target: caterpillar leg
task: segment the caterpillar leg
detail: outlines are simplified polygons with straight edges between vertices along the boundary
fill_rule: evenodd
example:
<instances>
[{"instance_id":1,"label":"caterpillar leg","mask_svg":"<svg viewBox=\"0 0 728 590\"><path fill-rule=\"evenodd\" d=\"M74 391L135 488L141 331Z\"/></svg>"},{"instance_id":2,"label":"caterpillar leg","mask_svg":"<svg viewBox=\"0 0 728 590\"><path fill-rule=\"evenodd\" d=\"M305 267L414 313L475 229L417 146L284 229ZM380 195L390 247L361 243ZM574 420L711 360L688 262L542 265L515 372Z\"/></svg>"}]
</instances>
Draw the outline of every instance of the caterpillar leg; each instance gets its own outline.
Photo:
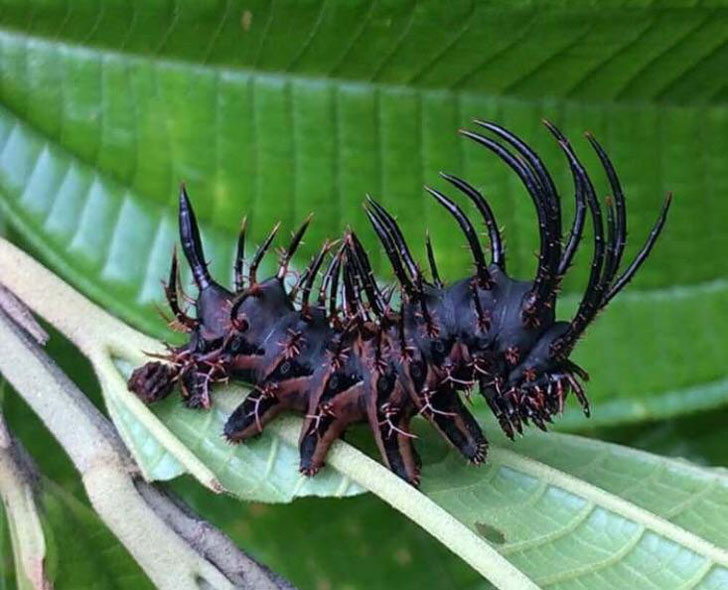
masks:
<instances>
[{"instance_id":1,"label":"caterpillar leg","mask_svg":"<svg viewBox=\"0 0 728 590\"><path fill-rule=\"evenodd\" d=\"M498 421L501 428L506 435L510 440L514 440L515 436L513 423L509 417L509 413L505 401L502 397L495 389L484 383L484 380L481 380L480 390L489 407Z\"/></svg>"},{"instance_id":2,"label":"caterpillar leg","mask_svg":"<svg viewBox=\"0 0 728 590\"><path fill-rule=\"evenodd\" d=\"M331 392L326 397L322 394L313 402L309 406L308 414L304 423L299 443L300 459L300 471L309 476L315 475L319 469L323 466L325 457L334 441L342 436L349 425L364 418L361 411L361 399L364 394L364 388L361 381L347 382L341 384L339 391L330 391L331 378L326 388Z\"/></svg>"},{"instance_id":3,"label":"caterpillar leg","mask_svg":"<svg viewBox=\"0 0 728 590\"><path fill-rule=\"evenodd\" d=\"M155 361L146 364L134 370L128 382L129 389L135 393L147 404L163 399L169 395L174 387L174 383L175 371L167 364Z\"/></svg>"},{"instance_id":4,"label":"caterpillar leg","mask_svg":"<svg viewBox=\"0 0 728 590\"><path fill-rule=\"evenodd\" d=\"M195 371L190 371L183 375L181 382L182 395L183 401L186 407L192 409L209 409L211 404L210 387L209 375Z\"/></svg>"},{"instance_id":5,"label":"caterpillar leg","mask_svg":"<svg viewBox=\"0 0 728 590\"><path fill-rule=\"evenodd\" d=\"M397 475L414 486L418 486L420 482L420 476L421 460L414 447L413 441L415 436L410 433L409 427L411 419L411 414L405 414L393 408L384 408L384 411L379 411L374 421L378 430L376 436L382 456L387 466Z\"/></svg>"},{"instance_id":6,"label":"caterpillar leg","mask_svg":"<svg viewBox=\"0 0 728 590\"><path fill-rule=\"evenodd\" d=\"M414 486L418 486L420 481L421 460L414 447L413 441L417 437L410 432L410 421L417 411L407 391L398 380L395 369L391 365L368 375L365 384L370 393L367 397L367 418L383 461L395 474Z\"/></svg>"},{"instance_id":7,"label":"caterpillar leg","mask_svg":"<svg viewBox=\"0 0 728 590\"><path fill-rule=\"evenodd\" d=\"M348 423L336 420L330 416L317 417L308 424L308 428L304 427L303 435L299 443L300 457L299 471L308 476L314 476L324 464L324 460L333 442L344 434Z\"/></svg>"},{"instance_id":8,"label":"caterpillar leg","mask_svg":"<svg viewBox=\"0 0 728 590\"><path fill-rule=\"evenodd\" d=\"M423 404L420 411L440 432L449 442L474 464L479 464L485 461L488 443L478 424L475 419L465 407L456 391L450 387L447 387L423 394Z\"/></svg>"},{"instance_id":9,"label":"caterpillar leg","mask_svg":"<svg viewBox=\"0 0 728 590\"><path fill-rule=\"evenodd\" d=\"M286 407L275 395L270 392L256 388L248 396L234 411L228 419L224 427L224 435L230 442L240 442L260 434L267 423L277 416Z\"/></svg>"}]
</instances>

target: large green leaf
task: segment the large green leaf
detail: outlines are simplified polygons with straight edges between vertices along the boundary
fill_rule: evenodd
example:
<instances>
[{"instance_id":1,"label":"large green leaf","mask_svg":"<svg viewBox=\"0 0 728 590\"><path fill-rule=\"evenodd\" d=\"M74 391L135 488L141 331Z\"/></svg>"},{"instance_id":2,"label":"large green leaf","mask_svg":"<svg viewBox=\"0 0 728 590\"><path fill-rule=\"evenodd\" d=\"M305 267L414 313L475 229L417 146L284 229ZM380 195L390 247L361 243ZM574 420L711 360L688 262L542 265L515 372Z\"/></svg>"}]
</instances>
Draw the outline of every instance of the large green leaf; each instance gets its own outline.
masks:
<instances>
[{"instance_id":1,"label":"large green leaf","mask_svg":"<svg viewBox=\"0 0 728 590\"><path fill-rule=\"evenodd\" d=\"M486 475L464 472L453 454L433 466L423 486L423 491L489 539L509 560L523 568L540 586L560 588L692 587L719 588L728 583L726 522L722 509L728 499L728 480L724 471L710 471L598 441L563 435L531 434L511 448L494 450Z\"/></svg>"},{"instance_id":2,"label":"large green leaf","mask_svg":"<svg viewBox=\"0 0 728 590\"><path fill-rule=\"evenodd\" d=\"M526 276L533 270L536 226L529 202L500 163L456 137L454 130L473 116L491 117L511 126L545 152L568 196L567 169L538 120L546 115L574 135L591 128L611 152L622 173L631 209L632 252L646 232L665 190L674 189L677 198L666 235L629 294L613 305L577 352L592 374L597 420L606 424L669 415L723 404L728 396L727 376L718 334L725 331L728 305L726 267L718 253L728 250L728 237L721 224L726 213L728 122L721 66L726 59L727 13L722 1L710 8L652 5L627 10L612 2L587 7L577 1L539 7L502 1L416 4L247 2L169 4L165 2L6 3L0 12L0 200L13 224L49 264L105 306L150 333L165 334L153 308L174 238L173 205L178 181L186 179L198 208L214 270L228 277L238 219L246 212L256 239L279 217L289 229L310 210L318 215L304 253L351 223L374 245L358 205L365 191L379 196L399 217L409 238L421 244L424 224L431 228L444 274L455 279L469 264L453 226L421 192L423 182L436 182L437 169L460 172L485 189L506 229L512 268ZM588 260L585 253L566 286L572 295L583 286ZM387 273L378 248L370 249L378 270ZM593 168L596 164L583 142L575 141ZM583 420L570 417L563 425L583 428ZM573 295L564 311L573 310Z\"/></svg>"},{"instance_id":3,"label":"large green leaf","mask_svg":"<svg viewBox=\"0 0 728 590\"><path fill-rule=\"evenodd\" d=\"M481 469L465 477L448 469L460 463L456 456L444 454L425 432L419 433L426 437L425 460L428 465L425 486L436 499L449 499L449 506L514 560L526 565L528 572L547 572L534 580L541 584L556 570L562 580L553 587L669 588L679 584L673 579L658 579L660 568L651 569L653 577L636 581L624 575L635 561L673 562L681 577L691 568L692 552L683 552L664 538L655 537L621 516L592 506L558 486L537 483L522 471L492 466L483 482ZM448 560L438 561L448 568L446 573L434 566L430 557L425 565L416 559L425 557L423 545L405 536L397 516L375 507L364 497L335 502L324 500L278 507L253 506L244 522L229 519L235 504L223 498L207 499L196 493L194 499L216 523L242 542L262 549L265 561L308 588L326 579L351 588L384 587L465 587L467 578L453 578L450 585L439 576L455 576ZM569 437L532 435L514 447L525 456L552 465L583 481L622 497L684 530L698 531L687 523L709 523L726 501L726 488L720 472L697 470L683 462L667 460L607 444ZM333 538L345 540L336 547L343 563L328 553L325 566L315 557L310 557L311 546L324 546ZM705 539L725 548L725 528L720 516ZM626 554L622 561L605 560L597 567L603 547L620 548ZM725 573L713 573L714 588L723 585ZM316 507L322 507L332 517L322 521L317 515ZM697 577L684 587L701 587ZM287 535L269 534L269 530L287 530ZM364 531L356 517L364 512ZM455 476L454 481L442 481L441 475ZM609 522L611 526L600 531L600 525ZM374 560L378 568L365 567ZM650 559L641 551L647 546ZM427 484L435 478L437 487ZM558 517L551 511L559 507ZM663 575L673 575L667 568Z\"/></svg>"},{"instance_id":4,"label":"large green leaf","mask_svg":"<svg viewBox=\"0 0 728 590\"><path fill-rule=\"evenodd\" d=\"M577 352L593 376L590 392L597 401L593 423L621 423L724 405L728 389L721 335L728 320L728 283L721 253L727 250L728 238L721 226L726 210L728 126L724 77L728 28L724 1L707 8L654 4L626 9L612 1L590 6L574 1L537 6L500 1L473 3L276 3L58 2L47 0L0 5L0 206L21 236L49 265L103 305L147 332L168 337L152 308L174 239L173 202L178 180L187 180L202 219L206 245L221 276L228 276L237 219L244 210L251 215L256 239L279 217L288 229L310 209L318 215L306 252L350 222L372 243L358 207L365 190L377 194L396 212L411 240L422 241L424 220L431 227L442 268L451 279L468 264L453 229L422 196L421 182L434 182L438 168L461 172L486 190L506 228L512 267L527 275L532 269L535 223L526 198L499 164L456 138L453 131L473 116L497 117L544 150L568 196L567 172L537 121L547 115L570 133L592 168L595 163L575 136L586 127L597 133L622 170L631 208L632 249L641 240L665 189L678 194L667 233L633 288L611 307ZM573 308L589 260L584 255L567 286L569 310ZM583 429L583 419L571 413L560 424ZM377 248L370 248L379 272L387 273ZM309 571L308 586L321 579Z\"/></svg>"}]
</instances>

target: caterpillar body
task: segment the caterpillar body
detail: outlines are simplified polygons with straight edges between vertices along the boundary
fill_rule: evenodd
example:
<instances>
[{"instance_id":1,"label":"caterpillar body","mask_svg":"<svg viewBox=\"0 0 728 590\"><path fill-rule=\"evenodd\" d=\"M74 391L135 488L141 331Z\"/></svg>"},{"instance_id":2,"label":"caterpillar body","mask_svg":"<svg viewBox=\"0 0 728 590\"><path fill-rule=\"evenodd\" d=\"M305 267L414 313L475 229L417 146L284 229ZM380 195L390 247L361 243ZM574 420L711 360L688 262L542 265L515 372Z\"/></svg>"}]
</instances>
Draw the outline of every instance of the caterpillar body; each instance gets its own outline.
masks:
<instances>
[{"instance_id":1,"label":"caterpillar body","mask_svg":"<svg viewBox=\"0 0 728 590\"><path fill-rule=\"evenodd\" d=\"M368 423L386 465L410 484L419 484L421 462L415 448L409 422L420 414L452 445L474 464L485 461L488 441L461 398L477 386L505 433L511 438L530 422L543 429L563 410L566 397L572 392L588 416L590 407L583 386L589 375L568 358L579 338L598 313L627 284L644 262L663 228L670 203L669 194L649 236L632 262L620 273L626 241L626 204L620 181L607 154L592 136L586 135L605 170L613 194L602 207L587 172L565 136L553 124L545 122L567 160L574 182L575 210L568 237L562 242L561 204L556 186L539 156L517 136L495 123L474 121L485 133L461 129L461 134L496 154L520 178L536 208L540 233L538 269L532 282L508 277L503 242L491 207L477 189L458 177L442 173L443 178L480 211L492 251L489 263L474 225L457 203L433 187L425 189L458 222L474 261L475 274L447 285L440 279L429 235L425 245L430 271L427 276L412 255L395 219L377 202L368 197L364 209L391 263L400 295L398 304L393 303L394 289L383 289L376 281L366 252L354 231L348 231L339 242L325 242L290 289L285 285L290 263L310 222L306 220L283 252L275 276L260 281L257 270L277 231L277 224L244 268L246 226L242 225L237 247L234 290L228 290L210 276L191 203L183 185L179 200L179 228L182 247L199 291L193 318L180 307L178 265L174 254L165 291L177 326L190 335L188 343L135 370L127 385L148 404L164 397L178 384L187 407L210 408L212 384L234 378L252 385L252 391L228 419L223 434L234 443L256 436L283 410L305 415L300 441L300 471L313 476L324 463L329 446L353 423ZM592 221L594 244L589 281L575 317L569 321L555 320L558 287L581 241L587 217Z\"/></svg>"}]
</instances>

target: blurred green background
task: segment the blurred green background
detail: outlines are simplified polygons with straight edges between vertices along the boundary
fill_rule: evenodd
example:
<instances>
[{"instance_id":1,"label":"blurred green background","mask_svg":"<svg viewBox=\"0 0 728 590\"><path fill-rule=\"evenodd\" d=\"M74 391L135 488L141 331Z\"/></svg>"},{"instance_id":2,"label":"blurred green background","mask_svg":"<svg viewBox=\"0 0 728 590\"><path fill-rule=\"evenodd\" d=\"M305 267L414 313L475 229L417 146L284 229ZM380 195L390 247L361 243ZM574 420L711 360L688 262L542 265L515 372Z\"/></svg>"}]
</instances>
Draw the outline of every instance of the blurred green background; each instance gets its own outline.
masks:
<instances>
[{"instance_id":1,"label":"blurred green background","mask_svg":"<svg viewBox=\"0 0 728 590\"><path fill-rule=\"evenodd\" d=\"M527 279L534 272L537 227L532 205L515 177L495 158L455 134L474 117L492 119L511 128L542 153L561 188L568 227L573 193L568 168L540 119L549 118L566 133L592 172L601 196L608 191L604 175L581 133L590 129L615 161L629 201L629 255L641 245L668 189L676 195L665 234L632 286L610 306L577 349L576 358L592 375L589 391L594 408L590 422L571 410L557 426L710 465L726 465L725 421L728 417L728 354L723 335L728 327L728 78L728 8L725 2L465 2L113 1L0 1L0 208L5 234L105 308L153 336L171 337L155 310L175 236L175 202L179 182L185 180L197 211L213 271L228 281L239 220L247 213L255 242L280 218L287 233L312 210L316 216L299 260L306 260L323 241L352 225L362 237L382 278L390 274L361 209L363 194L372 193L397 215L414 252L423 260L425 228L430 228L442 276L452 280L467 272L469 260L454 224L422 190L424 182L443 188L437 171L458 173L485 192L505 232L510 270ZM300 500L288 506L248 505L204 493L184 479L170 486L266 563L305 588L483 587L479 577L430 537L371 496L342 500ZM57 561L69 589L103 578L108 587L137 587L143 575L92 515L66 457L14 394L6 393L3 408L10 423L57 488L52 500L59 514L78 514L76 519L56 519L56 536L76 538L78 559ZM81 357L56 334L50 350L86 392L98 399L98 387ZM572 312L586 281L590 253L589 236L566 282L562 315ZM102 537L109 559L89 559L88 547ZM10 563L5 563L6 583L12 588Z\"/></svg>"}]
</instances>

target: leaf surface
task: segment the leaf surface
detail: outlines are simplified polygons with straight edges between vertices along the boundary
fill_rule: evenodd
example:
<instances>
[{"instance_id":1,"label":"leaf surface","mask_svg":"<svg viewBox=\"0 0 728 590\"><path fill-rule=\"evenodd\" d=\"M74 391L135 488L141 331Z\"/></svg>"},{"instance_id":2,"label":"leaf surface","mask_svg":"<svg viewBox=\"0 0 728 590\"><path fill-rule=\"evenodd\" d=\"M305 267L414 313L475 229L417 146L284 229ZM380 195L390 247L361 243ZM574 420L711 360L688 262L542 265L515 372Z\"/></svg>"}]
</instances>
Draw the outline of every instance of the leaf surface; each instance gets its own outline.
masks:
<instances>
[{"instance_id":1,"label":"leaf surface","mask_svg":"<svg viewBox=\"0 0 728 590\"><path fill-rule=\"evenodd\" d=\"M495 544L508 559L523 569L540 587L567 588L671 588L675 587L718 588L728 583L728 537L723 508L728 498L728 479L724 470L709 470L603 442L559 434L532 434L512 446L506 445L493 450L486 475L465 472L454 455L433 466L431 475L424 479L423 491Z\"/></svg>"},{"instance_id":2,"label":"leaf surface","mask_svg":"<svg viewBox=\"0 0 728 590\"><path fill-rule=\"evenodd\" d=\"M311 210L317 217L300 259L305 260L321 242L351 224L367 242L377 271L386 278L388 270L361 213L362 194L371 192L393 210L421 260L425 224L430 227L443 275L453 280L468 270L460 235L420 189L443 169L463 175L486 192L506 233L510 268L525 279L533 272L536 224L528 199L502 165L453 133L475 115L507 124L543 152L563 192L566 215L570 213L568 171L539 122L545 115L569 133L604 194L607 185L579 132L591 129L614 158L626 189L630 211L630 253L644 238L666 189L677 195L666 233L633 286L617 299L579 346L576 357L591 372L590 394L596 406L590 423L572 410L558 424L569 429L642 422L726 405L728 380L721 335L728 326L728 276L722 255L728 248L723 222L728 212L728 108L724 77L728 16L725 1L695 8L682 2L625 7L612 1L590 6L576 0L542 4L494 2L407 3L239 2L216 3L8 1L0 3L0 208L17 236L50 267L104 307L149 334L170 338L155 312L175 236L174 205L178 181L187 181L202 224L208 257L220 278L229 278L238 219L247 212L256 242L278 218L289 230ZM625 489L618 486L622 470L639 475L640 460L619 454L604 480L578 468L616 453L529 437L514 449L528 462L502 467L497 449L483 489L471 487L457 466L457 489L438 500L470 528L510 546L508 557L541 584L562 587L620 587L630 575L650 575L649 584L722 584L724 572L694 547L671 551L675 529L655 531L637 519L622 525L624 516L573 492L568 474L644 509L654 509L629 491L655 496L654 515L713 544L710 509L683 521L663 510L662 495L634 481ZM250 449L231 451L218 439L220 414L190 416L171 401L157 411L171 432L242 496L285 500L305 490L296 477L294 447L262 438L257 456ZM536 478L538 488L528 498L574 520L571 499L590 515L576 530L542 529L577 546L564 562L547 554L549 536L538 540L538 516L510 528L493 512L468 509L462 499L475 490L495 506L508 504L489 485L511 475L506 493L528 495L535 460L558 470L557 481ZM109 406L126 439L154 476L166 479L186 468L122 407ZM566 284L563 318L575 309L587 273L590 247L586 244ZM702 486L678 469L661 467L669 474L659 487L684 486L703 499L722 486ZM430 460L433 483L453 476L439 446ZM585 528L598 517L604 526L594 535L611 553L601 561ZM357 488L336 474L321 493L354 493ZM238 468L238 454L257 466L253 472ZM243 394L219 394L227 405Z\"/></svg>"}]
</instances>

